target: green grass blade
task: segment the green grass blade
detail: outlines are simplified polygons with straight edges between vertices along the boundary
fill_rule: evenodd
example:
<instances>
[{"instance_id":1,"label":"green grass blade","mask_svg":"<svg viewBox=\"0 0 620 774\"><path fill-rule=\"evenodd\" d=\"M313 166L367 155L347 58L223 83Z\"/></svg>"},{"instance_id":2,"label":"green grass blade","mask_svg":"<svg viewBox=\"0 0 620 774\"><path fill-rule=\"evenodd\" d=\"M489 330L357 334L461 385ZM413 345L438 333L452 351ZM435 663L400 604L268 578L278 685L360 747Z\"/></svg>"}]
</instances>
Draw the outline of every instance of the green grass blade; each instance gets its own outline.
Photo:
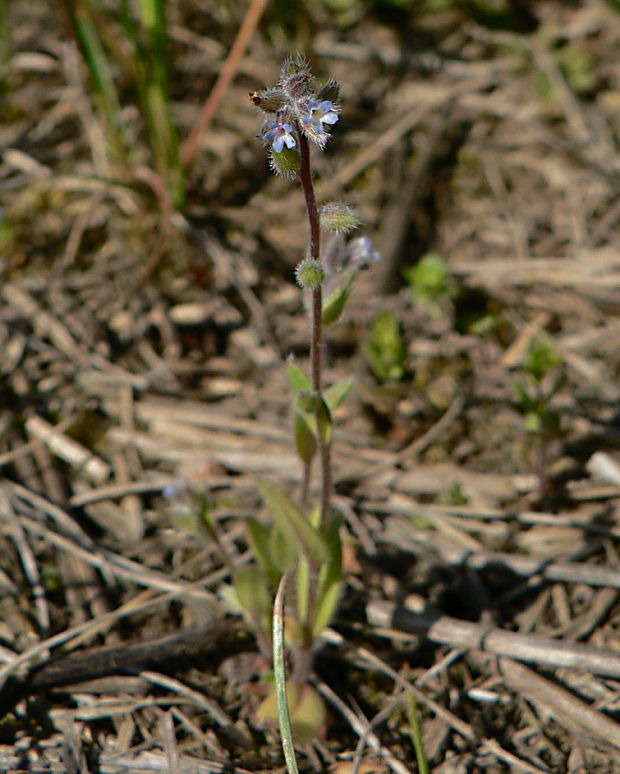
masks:
<instances>
[{"instance_id":1,"label":"green grass blade","mask_svg":"<svg viewBox=\"0 0 620 774\"><path fill-rule=\"evenodd\" d=\"M293 739L288 707L286 688L286 678L284 658L284 597L288 575L284 574L280 581L274 604L273 615L273 657L277 704L278 708L278 717L282 743L288 774L299 774L295 755Z\"/></svg>"},{"instance_id":2,"label":"green grass blade","mask_svg":"<svg viewBox=\"0 0 620 774\"><path fill-rule=\"evenodd\" d=\"M180 159L180 145L177 131L173 121L169 91L170 78L169 74L168 41L164 0L141 0L140 7L141 22L145 43L144 58L145 62L137 81L140 101L158 171L164 179L174 205L181 206L185 195L184 175Z\"/></svg>"},{"instance_id":3,"label":"green grass blade","mask_svg":"<svg viewBox=\"0 0 620 774\"><path fill-rule=\"evenodd\" d=\"M422 735L422 731L419 719L417 704L412 690L406 690L406 710L409 722L411 736L415 751L419 774L429 774L429 767L425 752Z\"/></svg>"},{"instance_id":4,"label":"green grass blade","mask_svg":"<svg viewBox=\"0 0 620 774\"><path fill-rule=\"evenodd\" d=\"M76 38L83 55L93 86L98 97L106 120L112 141L114 153L122 159L124 155L121 137L121 108L112 73L90 4L84 0L66 0L67 7L75 32Z\"/></svg>"}]
</instances>

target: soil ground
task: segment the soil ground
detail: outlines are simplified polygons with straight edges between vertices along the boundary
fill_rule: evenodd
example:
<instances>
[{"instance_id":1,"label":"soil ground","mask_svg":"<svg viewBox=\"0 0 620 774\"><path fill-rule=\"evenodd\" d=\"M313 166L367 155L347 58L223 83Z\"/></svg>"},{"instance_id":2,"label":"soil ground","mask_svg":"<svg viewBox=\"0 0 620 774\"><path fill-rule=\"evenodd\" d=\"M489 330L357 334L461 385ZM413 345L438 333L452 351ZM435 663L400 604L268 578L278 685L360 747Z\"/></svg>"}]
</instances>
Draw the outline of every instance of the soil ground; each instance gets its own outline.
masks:
<instances>
[{"instance_id":1,"label":"soil ground","mask_svg":"<svg viewBox=\"0 0 620 774\"><path fill-rule=\"evenodd\" d=\"M155 172L134 99L118 71L127 152L116 156L60 3L16 1L3 11L0 212L0 771L188 773L284 770L278 734L255 720L267 668L245 623L227 607L223 591L231 579L220 548L198 530L180 526L162 490L183 478L206 489L222 543L234 563L248 561L244 522L252 514L268 519L256 485L264 477L296 494L301 474L293 449L286 359L306 363L308 324L293 272L307 241L303 197L294 184L271 175L259 140L260 118L246 94L274 83L286 54L303 50L317 75L340 81L342 115L317 165L317 196L354 204L381 259L359 276L343 319L328 329L326 381L353 375L356 386L336 415L334 505L343 515L345 581L340 609L316 658L313 683L328 705L327 720L312 744L298 747L301 770L417 771L406 704L415 695L430 769L437 774L468 772L620 772L620 386L620 17L615 2L336 2L268 5L188 164L186 202L172 209ZM173 110L181 137L186 139L218 77L246 13L246 3L187 2L169 4ZM385 311L396 324L396 347L371 333ZM535 381L531 356L537 345L550 368ZM431 281L406 270L436 255ZM392 371L373 369L372 342ZM104 36L118 29L104 13Z\"/></svg>"}]
</instances>

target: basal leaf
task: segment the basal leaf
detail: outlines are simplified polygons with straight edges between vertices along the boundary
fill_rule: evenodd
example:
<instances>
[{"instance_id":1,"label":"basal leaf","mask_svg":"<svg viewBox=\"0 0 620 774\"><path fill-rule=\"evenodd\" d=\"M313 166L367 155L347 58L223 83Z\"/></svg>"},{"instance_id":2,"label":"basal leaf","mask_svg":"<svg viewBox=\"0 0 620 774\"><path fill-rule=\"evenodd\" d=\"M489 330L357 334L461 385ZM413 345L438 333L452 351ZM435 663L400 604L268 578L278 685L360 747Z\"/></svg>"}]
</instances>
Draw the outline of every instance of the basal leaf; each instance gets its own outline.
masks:
<instances>
[{"instance_id":1,"label":"basal leaf","mask_svg":"<svg viewBox=\"0 0 620 774\"><path fill-rule=\"evenodd\" d=\"M246 525L250 545L254 557L266 572L273 587L276 587L280 577L281 571L274 561L270 544L272 528L252 517L247 520Z\"/></svg>"},{"instance_id":2,"label":"basal leaf","mask_svg":"<svg viewBox=\"0 0 620 774\"><path fill-rule=\"evenodd\" d=\"M313 527L305 515L285 493L279 488L267 481L262 481L260 485L260 491L273 516L277 526L287 538L287 542L296 542L300 550L317 562L323 562L329 559L330 553L326 542L318 530Z\"/></svg>"}]
</instances>

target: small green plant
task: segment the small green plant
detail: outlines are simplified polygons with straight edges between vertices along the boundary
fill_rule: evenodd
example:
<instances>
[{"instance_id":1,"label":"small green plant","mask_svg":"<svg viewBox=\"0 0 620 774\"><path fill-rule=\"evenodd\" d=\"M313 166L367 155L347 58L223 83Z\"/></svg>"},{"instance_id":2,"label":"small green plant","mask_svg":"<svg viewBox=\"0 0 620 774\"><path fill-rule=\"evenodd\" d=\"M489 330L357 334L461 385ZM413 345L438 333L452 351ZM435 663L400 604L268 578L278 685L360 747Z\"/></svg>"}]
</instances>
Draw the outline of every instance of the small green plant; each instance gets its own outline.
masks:
<instances>
[{"instance_id":1,"label":"small green plant","mask_svg":"<svg viewBox=\"0 0 620 774\"><path fill-rule=\"evenodd\" d=\"M389 311L383 311L376 316L372 322L370 331L364 342L363 349L364 355L373 374L379 382L394 381L401 380L406 373L407 345L402 332L402 327L396 315Z\"/></svg>"},{"instance_id":2,"label":"small green plant","mask_svg":"<svg viewBox=\"0 0 620 774\"><path fill-rule=\"evenodd\" d=\"M332 472L333 412L349 392L352 382L348 378L326 389L323 377L324 329L340 318L358 272L379 257L366 236L348 241L345 236L359 225L360 219L351 207L339 201L317 205L314 191L311 145L323 151L330 137L329 129L339 120L339 86L331 80L318 87L304 59L298 55L286 59L276 86L249 95L265 117L261 135L273 173L300 183L307 211L310 232L306 254L294 270L309 318L309 372L294 363L287 365L292 397L294 444L303 471L300 495L295 498L270 481L260 482L260 492L271 518L269 522L253 517L247 521L248 539L255 561L234 571L232 596L250 625L265 656L271 656L272 623L280 625L290 654L291 674L284 682L282 658L276 653L276 679L256 715L261 721L277 723L286 692L292 733L297 742L306 742L318 735L326 717L323 700L309 682L316 648L323 629L328 625L338 605L342 580L341 517L332 507ZM289 577L294 588L294 604L272 616L271 600L284 577ZM280 721L285 749L291 750L291 731ZM318 468L318 486L313 488L315 461ZM322 235L331 235L322 248Z\"/></svg>"},{"instance_id":3,"label":"small green plant","mask_svg":"<svg viewBox=\"0 0 620 774\"><path fill-rule=\"evenodd\" d=\"M520 378L511 380L511 384L524 418L525 430L533 441L533 466L539 482L539 493L541 497L545 494L547 486L547 455L550 442L559 437L561 429L559 417L550 404L564 382L565 376L562 357L550 338L546 335L531 340L522 365L522 374Z\"/></svg>"},{"instance_id":4,"label":"small green plant","mask_svg":"<svg viewBox=\"0 0 620 774\"><path fill-rule=\"evenodd\" d=\"M458 288L448 269L446 262L441 256L430 252L422 258L418 263L403 270L403 275L409 287L414 300L424 303L436 309L441 309L442 305L456 296Z\"/></svg>"}]
</instances>

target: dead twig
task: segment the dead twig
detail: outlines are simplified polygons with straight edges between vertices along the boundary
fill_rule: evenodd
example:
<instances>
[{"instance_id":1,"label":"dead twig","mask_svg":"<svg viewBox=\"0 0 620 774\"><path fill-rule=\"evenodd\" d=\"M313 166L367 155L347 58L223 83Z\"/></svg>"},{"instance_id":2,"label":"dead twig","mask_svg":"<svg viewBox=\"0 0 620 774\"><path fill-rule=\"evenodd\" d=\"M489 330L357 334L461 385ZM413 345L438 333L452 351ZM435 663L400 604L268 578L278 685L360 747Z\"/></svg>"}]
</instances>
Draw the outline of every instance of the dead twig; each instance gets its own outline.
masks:
<instances>
[{"instance_id":1,"label":"dead twig","mask_svg":"<svg viewBox=\"0 0 620 774\"><path fill-rule=\"evenodd\" d=\"M620 653L577 643L572 643L529 634L524 635L444 616L427 613L415 613L408 609L383 600L372 600L367 607L367 617L371 625L424 636L433 642L459 648L480 650L484 652L557 668L563 667L588 671L599 675L620 678Z\"/></svg>"}]
</instances>

